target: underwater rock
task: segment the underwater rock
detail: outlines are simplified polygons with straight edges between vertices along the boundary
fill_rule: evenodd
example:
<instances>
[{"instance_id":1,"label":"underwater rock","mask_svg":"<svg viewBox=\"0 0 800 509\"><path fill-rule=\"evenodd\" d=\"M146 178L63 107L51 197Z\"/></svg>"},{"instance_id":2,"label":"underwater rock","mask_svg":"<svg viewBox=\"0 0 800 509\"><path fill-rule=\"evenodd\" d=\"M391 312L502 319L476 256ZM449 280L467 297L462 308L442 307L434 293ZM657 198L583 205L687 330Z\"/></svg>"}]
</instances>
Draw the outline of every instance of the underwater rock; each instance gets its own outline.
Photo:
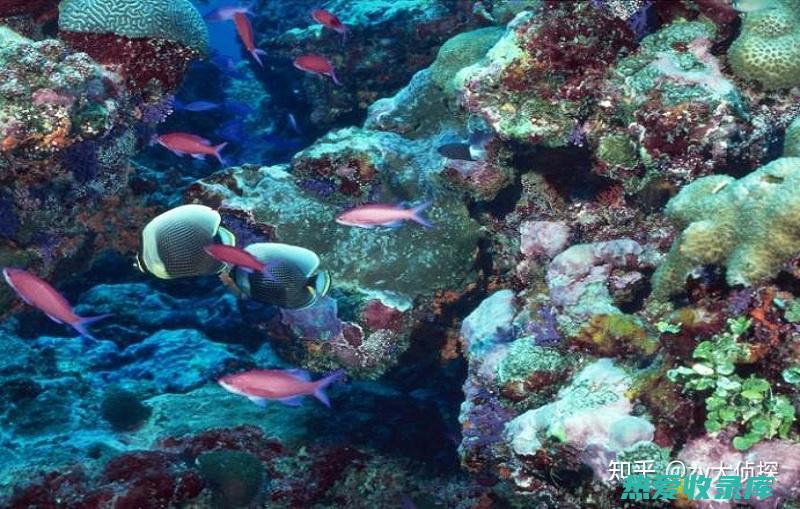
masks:
<instances>
[{"instance_id":1,"label":"underwater rock","mask_svg":"<svg viewBox=\"0 0 800 509\"><path fill-rule=\"evenodd\" d=\"M546 4L537 9L520 13L507 27L506 33L479 63L461 70L455 79L463 105L471 112L482 116L502 138L526 145L542 145L548 147L562 147L570 144L571 135L581 121L582 112L600 84L607 68L634 46L633 34L625 23L584 2L559 2Z\"/></svg>"},{"instance_id":2,"label":"underwater rock","mask_svg":"<svg viewBox=\"0 0 800 509\"><path fill-rule=\"evenodd\" d=\"M230 348L212 341L200 331L189 329L162 330L152 335L141 342L133 344L121 352L121 357L128 363L116 373L118 380L132 380L149 387L158 392L184 392L200 386L210 380L222 375L227 370L238 363L238 357Z\"/></svg>"},{"instance_id":3,"label":"underwater rock","mask_svg":"<svg viewBox=\"0 0 800 509\"><path fill-rule=\"evenodd\" d=\"M521 237L520 246L520 252L526 256L546 256L551 258L562 252L567 245L570 237L570 231L568 226L562 222L538 221L523 222L520 226L520 233Z\"/></svg>"},{"instance_id":4,"label":"underwater rock","mask_svg":"<svg viewBox=\"0 0 800 509\"><path fill-rule=\"evenodd\" d=\"M732 158L745 154L749 145L748 106L733 82L723 73L721 63L712 52L712 45L717 29L709 22L683 20L674 22L645 37L636 51L616 63L609 77L601 87L598 108L584 126L587 140L594 151L593 172L618 181L629 191L641 190L654 177L678 181L687 181L697 176L713 173L718 167L727 165Z\"/></svg>"},{"instance_id":5,"label":"underwater rock","mask_svg":"<svg viewBox=\"0 0 800 509\"><path fill-rule=\"evenodd\" d=\"M784 141L784 148L783 157L800 157L800 117L798 117L786 129Z\"/></svg>"},{"instance_id":6,"label":"underwater rock","mask_svg":"<svg viewBox=\"0 0 800 509\"><path fill-rule=\"evenodd\" d=\"M323 197L298 185L303 177L288 173L282 167L263 167L243 166L200 181L189 190L190 198L221 209L224 221L228 213L252 217L251 226L271 231L273 240L311 249L320 256L322 269L330 271L333 278L333 297L338 300L339 320L350 323L338 325L329 319L325 322L342 331L337 335L324 334L322 339L297 341L291 325L306 316L317 313L329 314L324 305L283 315L282 319L274 321L277 346L292 347L295 351L281 351L316 371L327 371L341 366L372 377L386 370L406 348L408 336L415 320L410 317L425 300L430 301L437 292L464 290L475 275L464 267L471 267L479 234L463 203L457 197L445 195L436 198L428 216L435 228L426 229L412 223L393 230L356 228L337 224L334 219L344 208L333 204L343 201L335 196ZM413 167L404 168L400 174L390 171L396 163L391 163L385 172L386 186L379 186L384 197L379 201L392 202L389 192L408 188L409 196L419 196L426 184L423 174L415 173ZM368 302L376 299L406 315L399 327L372 329L363 313ZM319 149L312 148L295 158L295 166L312 160L308 154L326 154L324 139ZM323 158L338 157L352 139L339 132L336 150ZM394 134L382 133L378 138L367 138L369 150L377 152L383 146L373 140ZM357 135L359 130L349 130L350 134Z\"/></svg>"},{"instance_id":7,"label":"underwater rock","mask_svg":"<svg viewBox=\"0 0 800 509\"><path fill-rule=\"evenodd\" d=\"M501 290L488 297L468 316L464 319L461 330L461 336L469 352L473 355L479 355L493 348L499 343L508 342L513 338L513 321L517 311L514 301L514 293L510 290Z\"/></svg>"},{"instance_id":8,"label":"underwater rock","mask_svg":"<svg viewBox=\"0 0 800 509\"><path fill-rule=\"evenodd\" d=\"M715 264L725 266L727 284L749 286L776 275L782 266L793 258L800 247L797 228L799 207L796 190L800 176L800 158L780 158L737 180L726 175L704 177L686 186L667 205L665 213L682 232L675 240L666 259L658 268L653 276L653 297L663 299L683 290L686 278L693 269L702 265Z\"/></svg>"}]
</instances>

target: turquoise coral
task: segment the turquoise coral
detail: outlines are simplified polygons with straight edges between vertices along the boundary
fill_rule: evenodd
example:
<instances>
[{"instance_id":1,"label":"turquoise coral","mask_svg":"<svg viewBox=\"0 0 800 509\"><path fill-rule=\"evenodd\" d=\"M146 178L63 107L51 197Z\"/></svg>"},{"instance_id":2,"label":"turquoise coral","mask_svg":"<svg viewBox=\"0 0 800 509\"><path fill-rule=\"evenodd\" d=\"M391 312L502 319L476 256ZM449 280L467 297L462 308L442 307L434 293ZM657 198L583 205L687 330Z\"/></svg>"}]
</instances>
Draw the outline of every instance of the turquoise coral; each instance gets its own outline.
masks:
<instances>
[{"instance_id":1,"label":"turquoise coral","mask_svg":"<svg viewBox=\"0 0 800 509\"><path fill-rule=\"evenodd\" d=\"M800 197L796 191L800 182L800 158L782 158L768 164L738 180L730 176L718 175L701 178L687 186L667 204L666 213L682 231L673 244L669 253L654 275L654 297L665 298L682 290L685 279L694 268L710 264L724 265L727 269L727 282L732 285L750 285L776 274L800 249Z\"/></svg>"},{"instance_id":2,"label":"turquoise coral","mask_svg":"<svg viewBox=\"0 0 800 509\"><path fill-rule=\"evenodd\" d=\"M743 17L741 34L733 43L728 51L728 59L734 73L744 80L758 82L767 90L787 88L800 84L800 4L793 0L775 0L773 8L748 13Z\"/></svg>"},{"instance_id":3,"label":"turquoise coral","mask_svg":"<svg viewBox=\"0 0 800 509\"><path fill-rule=\"evenodd\" d=\"M131 38L158 38L176 41L200 52L205 52L208 45L208 31L200 13L188 0L65 0L60 4L59 27L63 31L98 34L111 33Z\"/></svg>"},{"instance_id":4,"label":"turquoise coral","mask_svg":"<svg viewBox=\"0 0 800 509\"><path fill-rule=\"evenodd\" d=\"M784 157L800 157L800 117L797 117L789 126L786 131L784 141L784 151L783 153Z\"/></svg>"}]
</instances>

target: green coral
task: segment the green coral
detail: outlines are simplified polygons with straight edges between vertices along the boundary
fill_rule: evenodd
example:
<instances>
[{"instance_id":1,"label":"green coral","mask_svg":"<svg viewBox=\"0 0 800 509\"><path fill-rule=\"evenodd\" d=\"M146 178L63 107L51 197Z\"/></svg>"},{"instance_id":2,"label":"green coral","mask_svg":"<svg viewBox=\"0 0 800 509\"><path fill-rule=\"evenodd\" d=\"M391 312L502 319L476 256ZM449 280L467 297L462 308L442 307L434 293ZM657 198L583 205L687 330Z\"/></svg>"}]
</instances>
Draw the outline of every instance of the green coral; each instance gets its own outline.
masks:
<instances>
[{"instance_id":1,"label":"green coral","mask_svg":"<svg viewBox=\"0 0 800 509\"><path fill-rule=\"evenodd\" d=\"M603 136L599 141L595 154L598 160L609 166L619 166L628 167L635 166L638 161L637 147L632 139L628 135L615 133Z\"/></svg>"},{"instance_id":2,"label":"green coral","mask_svg":"<svg viewBox=\"0 0 800 509\"><path fill-rule=\"evenodd\" d=\"M732 285L749 285L774 275L800 250L800 195L796 191L800 185L800 158L783 158L772 162L738 180L729 176L717 175L701 178L683 188L666 206L666 214L682 231L673 243L671 250L654 275L654 296L660 300L682 290L686 276L695 268L709 263L727 267L727 282Z\"/></svg>"},{"instance_id":3,"label":"green coral","mask_svg":"<svg viewBox=\"0 0 800 509\"><path fill-rule=\"evenodd\" d=\"M698 362L690 367L679 367L668 372L668 378L675 382L680 381L688 391L712 391L706 399L706 430L710 433L715 433L733 424L744 426L744 434L733 438L733 446L740 450L745 450L762 440L779 436L786 439L795 418L795 409L787 396L773 394L769 381L752 375L746 379L735 373L736 365L750 360L750 344L739 341L751 324L748 319L740 318L729 320L728 330L697 345L692 356Z\"/></svg>"},{"instance_id":4,"label":"green coral","mask_svg":"<svg viewBox=\"0 0 800 509\"><path fill-rule=\"evenodd\" d=\"M202 16L189 0L63 0L59 6L59 27L62 31L88 33L111 33L131 38L158 38L176 41L200 52L205 52L208 45L208 31Z\"/></svg>"},{"instance_id":5,"label":"green coral","mask_svg":"<svg viewBox=\"0 0 800 509\"><path fill-rule=\"evenodd\" d=\"M536 345L531 337L523 337L513 342L509 348L508 353L498 365L497 370L498 381L501 386L510 381L524 381L534 373L541 371L552 372L561 371L566 365L565 359L557 350Z\"/></svg>"},{"instance_id":6,"label":"green coral","mask_svg":"<svg viewBox=\"0 0 800 509\"><path fill-rule=\"evenodd\" d=\"M800 117L797 117L789 126L786 131L784 141L784 148L783 157L800 157Z\"/></svg>"},{"instance_id":7,"label":"green coral","mask_svg":"<svg viewBox=\"0 0 800 509\"><path fill-rule=\"evenodd\" d=\"M482 58L504 33L503 29L499 27L488 27L458 34L447 41L440 48L436 59L430 67L432 81L449 94L454 94L457 85L453 83L455 75L458 71Z\"/></svg>"},{"instance_id":8,"label":"green coral","mask_svg":"<svg viewBox=\"0 0 800 509\"><path fill-rule=\"evenodd\" d=\"M733 72L742 79L758 82L767 90L787 88L800 84L800 4L795 0L774 0L774 8L748 13L743 16L741 34L732 44L728 51L728 59Z\"/></svg>"}]
</instances>

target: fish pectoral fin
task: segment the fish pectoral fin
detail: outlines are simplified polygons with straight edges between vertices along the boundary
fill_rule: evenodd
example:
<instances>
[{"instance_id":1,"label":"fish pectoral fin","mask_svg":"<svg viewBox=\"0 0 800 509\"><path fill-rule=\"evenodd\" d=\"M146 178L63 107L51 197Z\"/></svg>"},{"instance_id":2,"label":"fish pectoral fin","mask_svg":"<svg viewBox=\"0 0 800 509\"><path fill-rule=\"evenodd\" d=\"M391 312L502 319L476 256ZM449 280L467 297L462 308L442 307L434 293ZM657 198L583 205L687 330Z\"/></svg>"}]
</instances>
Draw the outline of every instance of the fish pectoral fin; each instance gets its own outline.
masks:
<instances>
[{"instance_id":1,"label":"fish pectoral fin","mask_svg":"<svg viewBox=\"0 0 800 509\"><path fill-rule=\"evenodd\" d=\"M169 150L174 154L179 157L183 157L187 153L183 152L177 150L171 149Z\"/></svg>"},{"instance_id":2,"label":"fish pectoral fin","mask_svg":"<svg viewBox=\"0 0 800 509\"><path fill-rule=\"evenodd\" d=\"M293 397L284 398L277 400L280 402L284 404L284 405L296 407L301 405L302 403L302 397L300 396L295 396Z\"/></svg>"},{"instance_id":3,"label":"fish pectoral fin","mask_svg":"<svg viewBox=\"0 0 800 509\"><path fill-rule=\"evenodd\" d=\"M65 323L61 320L53 316L54 315L47 314L47 315L50 319L56 323L61 324Z\"/></svg>"},{"instance_id":4,"label":"fish pectoral fin","mask_svg":"<svg viewBox=\"0 0 800 509\"><path fill-rule=\"evenodd\" d=\"M203 154L191 154L191 157L196 159L203 160L205 159L205 155Z\"/></svg>"},{"instance_id":5,"label":"fish pectoral fin","mask_svg":"<svg viewBox=\"0 0 800 509\"><path fill-rule=\"evenodd\" d=\"M269 401L268 399L254 396L248 396L248 399L255 404L263 408L267 407Z\"/></svg>"}]
</instances>

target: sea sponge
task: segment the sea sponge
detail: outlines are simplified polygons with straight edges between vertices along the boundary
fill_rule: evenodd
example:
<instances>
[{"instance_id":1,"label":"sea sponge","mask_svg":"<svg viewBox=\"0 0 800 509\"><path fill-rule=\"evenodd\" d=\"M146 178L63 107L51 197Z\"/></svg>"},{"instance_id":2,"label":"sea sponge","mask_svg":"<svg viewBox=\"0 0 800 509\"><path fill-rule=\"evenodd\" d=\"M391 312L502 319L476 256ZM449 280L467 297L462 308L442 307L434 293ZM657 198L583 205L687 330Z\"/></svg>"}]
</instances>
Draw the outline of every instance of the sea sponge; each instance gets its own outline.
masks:
<instances>
[{"instance_id":1,"label":"sea sponge","mask_svg":"<svg viewBox=\"0 0 800 509\"><path fill-rule=\"evenodd\" d=\"M734 73L742 79L759 82L766 90L787 88L800 84L800 4L795 0L774 0L774 8L748 13L743 16L741 34L732 44L728 51L729 62Z\"/></svg>"},{"instance_id":2,"label":"sea sponge","mask_svg":"<svg viewBox=\"0 0 800 509\"><path fill-rule=\"evenodd\" d=\"M130 38L157 38L175 41L202 53L206 51L208 44L208 31L201 15L189 0L65 0L60 3L59 28L63 31L84 33L105 34L109 33Z\"/></svg>"},{"instance_id":3,"label":"sea sponge","mask_svg":"<svg viewBox=\"0 0 800 509\"><path fill-rule=\"evenodd\" d=\"M785 132L783 157L800 157L800 116L798 116L789 126Z\"/></svg>"},{"instance_id":4,"label":"sea sponge","mask_svg":"<svg viewBox=\"0 0 800 509\"><path fill-rule=\"evenodd\" d=\"M265 468L259 459L252 454L246 452L233 450L219 450L201 454L197 459L197 464L203 478L211 488L213 496L213 501L216 507L225 508L245 507L252 503L261 492L265 479Z\"/></svg>"},{"instance_id":5,"label":"sea sponge","mask_svg":"<svg viewBox=\"0 0 800 509\"><path fill-rule=\"evenodd\" d=\"M152 409L141 403L137 395L129 391L119 389L115 389L108 392L104 398L101 407L101 413L105 420L111 424L112 428L118 431L125 431L132 430L138 427L151 415Z\"/></svg>"},{"instance_id":6,"label":"sea sponge","mask_svg":"<svg viewBox=\"0 0 800 509\"><path fill-rule=\"evenodd\" d=\"M682 290L686 277L694 268L708 264L724 265L727 270L727 282L732 285L750 285L773 275L800 250L800 195L796 191L800 183L800 158L786 157L772 162L738 180L729 176L717 175L701 178L683 188L666 206L666 214L683 230L674 242L665 260L658 268L653 276L654 298L663 299Z\"/></svg>"}]
</instances>

